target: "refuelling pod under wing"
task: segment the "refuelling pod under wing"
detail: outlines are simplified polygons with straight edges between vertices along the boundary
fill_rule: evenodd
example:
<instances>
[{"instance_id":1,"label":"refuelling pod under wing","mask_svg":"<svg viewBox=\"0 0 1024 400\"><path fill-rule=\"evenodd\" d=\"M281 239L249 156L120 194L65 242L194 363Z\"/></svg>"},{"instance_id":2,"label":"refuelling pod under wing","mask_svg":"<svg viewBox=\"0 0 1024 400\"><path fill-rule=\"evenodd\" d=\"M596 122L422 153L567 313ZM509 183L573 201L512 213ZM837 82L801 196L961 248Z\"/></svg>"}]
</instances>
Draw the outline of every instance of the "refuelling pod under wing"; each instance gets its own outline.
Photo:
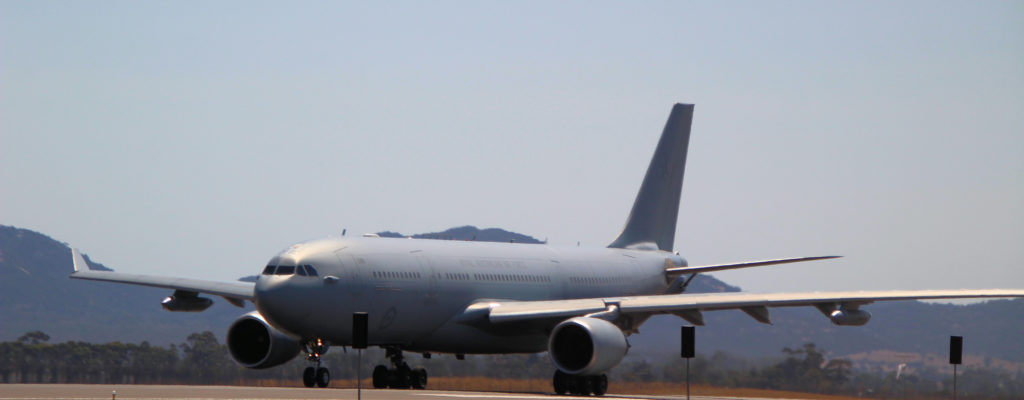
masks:
<instances>
[{"instance_id":1,"label":"refuelling pod under wing","mask_svg":"<svg viewBox=\"0 0 1024 400\"><path fill-rule=\"evenodd\" d=\"M840 305L826 303L815 305L825 316L829 318L832 323L839 326L862 326L869 322L872 315L869 312L858 309L859 305L844 304Z\"/></svg>"},{"instance_id":2,"label":"refuelling pod under wing","mask_svg":"<svg viewBox=\"0 0 1024 400\"><path fill-rule=\"evenodd\" d=\"M861 326L866 324L871 318L871 314L867 311L856 309L851 310L841 309L833 311L828 315L833 324L843 326Z\"/></svg>"},{"instance_id":3,"label":"refuelling pod under wing","mask_svg":"<svg viewBox=\"0 0 1024 400\"><path fill-rule=\"evenodd\" d=\"M214 303L211 299L203 297L199 297L197 292L184 291L180 290L176 290L171 296L165 298L161 303L162 307L168 311L177 312L200 312L209 308Z\"/></svg>"},{"instance_id":4,"label":"refuelling pod under wing","mask_svg":"<svg viewBox=\"0 0 1024 400\"><path fill-rule=\"evenodd\" d=\"M258 312L254 311L242 316L231 325L227 333L227 345L231 356L239 364L245 367L255 369L261 369L273 367L289 361L299 354L301 343L297 340L277 330L268 324Z\"/></svg>"},{"instance_id":5,"label":"refuelling pod under wing","mask_svg":"<svg viewBox=\"0 0 1024 400\"><path fill-rule=\"evenodd\" d=\"M608 370L617 365L624 357L628 349L628 345L622 331L612 323L601 319L586 317L576 317L562 322L555 327L550 335L548 345L550 358L555 366L561 371L571 375L596 375Z\"/></svg>"}]
</instances>

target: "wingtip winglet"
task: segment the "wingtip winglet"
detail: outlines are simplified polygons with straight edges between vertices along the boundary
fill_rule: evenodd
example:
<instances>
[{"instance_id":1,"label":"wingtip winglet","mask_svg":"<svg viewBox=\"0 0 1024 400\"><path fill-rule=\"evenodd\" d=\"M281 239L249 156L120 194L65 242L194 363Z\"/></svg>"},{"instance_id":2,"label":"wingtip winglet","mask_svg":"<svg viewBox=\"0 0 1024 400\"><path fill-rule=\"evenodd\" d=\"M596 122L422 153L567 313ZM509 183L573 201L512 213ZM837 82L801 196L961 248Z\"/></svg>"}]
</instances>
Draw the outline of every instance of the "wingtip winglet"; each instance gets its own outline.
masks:
<instances>
[{"instance_id":1,"label":"wingtip winglet","mask_svg":"<svg viewBox=\"0 0 1024 400\"><path fill-rule=\"evenodd\" d=\"M85 271L89 270L88 264L86 262L84 258L81 254L77 248L72 248L73 267L75 272Z\"/></svg>"}]
</instances>

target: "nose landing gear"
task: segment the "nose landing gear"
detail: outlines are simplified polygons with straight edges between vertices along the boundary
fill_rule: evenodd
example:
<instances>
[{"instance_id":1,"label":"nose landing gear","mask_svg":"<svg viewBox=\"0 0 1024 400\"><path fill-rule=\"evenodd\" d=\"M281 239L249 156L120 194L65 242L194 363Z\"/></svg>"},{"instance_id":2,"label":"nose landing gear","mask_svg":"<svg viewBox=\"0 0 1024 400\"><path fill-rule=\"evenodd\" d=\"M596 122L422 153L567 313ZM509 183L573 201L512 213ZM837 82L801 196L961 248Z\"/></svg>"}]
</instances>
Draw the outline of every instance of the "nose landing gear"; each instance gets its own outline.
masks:
<instances>
[{"instance_id":1,"label":"nose landing gear","mask_svg":"<svg viewBox=\"0 0 1024 400\"><path fill-rule=\"evenodd\" d=\"M401 349L391 346L385 346L386 356L390 361L392 368L382 365L376 366L373 372L373 387L379 389L385 388L402 389L414 388L415 389L425 389L427 382L427 371L423 368L410 368L404 359Z\"/></svg>"},{"instance_id":2,"label":"nose landing gear","mask_svg":"<svg viewBox=\"0 0 1024 400\"><path fill-rule=\"evenodd\" d=\"M330 382L330 374L328 369L321 366L321 355L325 353L329 347L322 339L317 338L309 341L303 344L304 350L307 354L307 361L316 364L306 368L303 372L303 385L308 388L317 387L324 388L328 386Z\"/></svg>"}]
</instances>

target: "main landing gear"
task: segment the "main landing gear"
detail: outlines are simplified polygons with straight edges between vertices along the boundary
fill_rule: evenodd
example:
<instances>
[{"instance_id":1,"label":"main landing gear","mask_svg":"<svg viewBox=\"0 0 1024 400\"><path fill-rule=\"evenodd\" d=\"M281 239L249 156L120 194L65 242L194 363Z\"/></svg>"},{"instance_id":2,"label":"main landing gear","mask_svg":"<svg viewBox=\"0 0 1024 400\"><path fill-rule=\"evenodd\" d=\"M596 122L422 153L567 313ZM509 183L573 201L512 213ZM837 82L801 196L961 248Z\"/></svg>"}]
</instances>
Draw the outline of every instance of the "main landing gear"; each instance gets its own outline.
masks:
<instances>
[{"instance_id":1,"label":"main landing gear","mask_svg":"<svg viewBox=\"0 0 1024 400\"><path fill-rule=\"evenodd\" d=\"M427 382L427 373L425 369L421 368L411 369L404 360L401 350L397 347L385 346L386 356L390 361L392 368L383 365L379 365L375 367L372 378L373 382L373 387L379 389L383 388L402 389L414 388L415 389L425 389Z\"/></svg>"},{"instance_id":2,"label":"main landing gear","mask_svg":"<svg viewBox=\"0 0 1024 400\"><path fill-rule=\"evenodd\" d=\"M307 354L307 361L315 364L315 367L311 366L306 368L303 372L303 385L308 388L317 387L324 388L328 386L330 381L330 374L328 369L321 366L321 355L327 351L329 346L320 339L315 339L304 343L304 349Z\"/></svg>"},{"instance_id":3,"label":"main landing gear","mask_svg":"<svg viewBox=\"0 0 1024 400\"><path fill-rule=\"evenodd\" d=\"M608 382L607 376L603 374L591 376L576 376L567 374L557 369L554 375L553 380L554 390L559 395L569 394L581 396L587 396L592 394L595 396L602 396L607 392Z\"/></svg>"}]
</instances>

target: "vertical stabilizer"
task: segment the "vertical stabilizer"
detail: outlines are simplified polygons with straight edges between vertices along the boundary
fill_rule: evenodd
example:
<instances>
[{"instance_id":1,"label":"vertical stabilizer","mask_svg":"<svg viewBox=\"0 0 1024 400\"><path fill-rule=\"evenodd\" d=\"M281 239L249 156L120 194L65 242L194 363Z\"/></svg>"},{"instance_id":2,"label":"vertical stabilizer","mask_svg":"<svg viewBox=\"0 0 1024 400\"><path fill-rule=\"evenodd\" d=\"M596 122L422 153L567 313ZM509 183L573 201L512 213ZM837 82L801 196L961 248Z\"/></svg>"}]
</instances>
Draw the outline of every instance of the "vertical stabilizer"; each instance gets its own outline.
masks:
<instances>
[{"instance_id":1,"label":"vertical stabilizer","mask_svg":"<svg viewBox=\"0 0 1024 400\"><path fill-rule=\"evenodd\" d=\"M678 212L694 105L690 104L675 104L668 119L631 211L622 232L609 246L613 248L642 248L672 251Z\"/></svg>"}]
</instances>

